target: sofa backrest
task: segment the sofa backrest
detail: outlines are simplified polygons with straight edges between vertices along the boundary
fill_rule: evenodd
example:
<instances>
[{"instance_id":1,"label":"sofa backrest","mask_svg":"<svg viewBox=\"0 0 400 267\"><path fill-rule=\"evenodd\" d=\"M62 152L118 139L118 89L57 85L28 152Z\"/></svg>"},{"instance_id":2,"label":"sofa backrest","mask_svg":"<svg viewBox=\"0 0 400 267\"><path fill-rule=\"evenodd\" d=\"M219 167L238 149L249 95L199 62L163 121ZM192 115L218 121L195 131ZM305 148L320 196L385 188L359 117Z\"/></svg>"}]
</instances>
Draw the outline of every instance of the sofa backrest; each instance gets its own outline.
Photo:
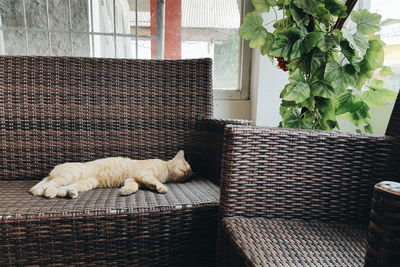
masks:
<instances>
[{"instance_id":1,"label":"sofa backrest","mask_svg":"<svg viewBox=\"0 0 400 267\"><path fill-rule=\"evenodd\" d=\"M212 117L212 76L210 59L175 60L148 60L48 57L8 57L0 57L0 180L33 179L43 178L56 164L74 161L83 161L112 156L125 156L138 159L159 157L167 160L180 149L191 151L196 150L198 136L195 129L197 120Z\"/></svg>"}]
</instances>

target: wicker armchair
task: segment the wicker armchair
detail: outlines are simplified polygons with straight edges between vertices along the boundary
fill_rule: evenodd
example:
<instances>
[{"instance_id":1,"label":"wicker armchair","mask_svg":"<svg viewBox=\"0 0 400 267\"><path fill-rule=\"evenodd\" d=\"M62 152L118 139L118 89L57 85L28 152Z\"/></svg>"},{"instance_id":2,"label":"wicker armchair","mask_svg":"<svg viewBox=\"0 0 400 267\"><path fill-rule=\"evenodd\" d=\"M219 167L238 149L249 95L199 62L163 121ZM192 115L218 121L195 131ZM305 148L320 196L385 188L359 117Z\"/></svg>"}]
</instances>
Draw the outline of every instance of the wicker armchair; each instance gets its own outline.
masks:
<instances>
[{"instance_id":1,"label":"wicker armchair","mask_svg":"<svg viewBox=\"0 0 400 267\"><path fill-rule=\"evenodd\" d=\"M397 102L387 133L394 137L331 132L245 126L228 126L225 133L220 208L221 217L218 241L218 257L221 266L363 266L365 261L366 266L400 266L400 186L399 182L400 158L398 137L400 132L398 125L400 106ZM389 179L396 182L386 182L376 185L373 204L370 219L371 200L375 184Z\"/></svg>"},{"instance_id":2,"label":"wicker armchair","mask_svg":"<svg viewBox=\"0 0 400 267\"><path fill-rule=\"evenodd\" d=\"M224 126L229 123L250 124L246 121L222 120L212 120L212 105L211 60L207 59L161 61L113 59L40 57L0 57L0 266L44 265L129 266L208 266L215 263L217 214L219 193L218 183L220 171ZM189 182L169 185L169 192L164 195L140 189L136 194L126 197L118 196L118 189L96 189L82 194L76 199L47 199L30 195L28 190L38 179L42 179L54 165L68 161L85 161L108 156L126 156L139 159L159 157L167 160L180 149L184 149L197 176Z\"/></svg>"}]
</instances>

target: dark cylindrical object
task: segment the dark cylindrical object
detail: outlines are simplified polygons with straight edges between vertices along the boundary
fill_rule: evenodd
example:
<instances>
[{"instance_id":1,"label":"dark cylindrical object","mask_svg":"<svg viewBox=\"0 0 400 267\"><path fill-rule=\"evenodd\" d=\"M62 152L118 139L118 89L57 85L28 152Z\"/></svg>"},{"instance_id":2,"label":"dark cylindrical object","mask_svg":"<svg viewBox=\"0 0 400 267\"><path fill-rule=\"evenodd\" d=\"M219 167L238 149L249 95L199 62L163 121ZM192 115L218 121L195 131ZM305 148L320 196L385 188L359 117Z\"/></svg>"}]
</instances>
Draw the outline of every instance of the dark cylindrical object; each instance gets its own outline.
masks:
<instances>
[{"instance_id":1,"label":"dark cylindrical object","mask_svg":"<svg viewBox=\"0 0 400 267\"><path fill-rule=\"evenodd\" d=\"M400 266L400 183L384 181L375 185L370 220L369 228L368 245L365 263L365 266L383 267Z\"/></svg>"}]
</instances>

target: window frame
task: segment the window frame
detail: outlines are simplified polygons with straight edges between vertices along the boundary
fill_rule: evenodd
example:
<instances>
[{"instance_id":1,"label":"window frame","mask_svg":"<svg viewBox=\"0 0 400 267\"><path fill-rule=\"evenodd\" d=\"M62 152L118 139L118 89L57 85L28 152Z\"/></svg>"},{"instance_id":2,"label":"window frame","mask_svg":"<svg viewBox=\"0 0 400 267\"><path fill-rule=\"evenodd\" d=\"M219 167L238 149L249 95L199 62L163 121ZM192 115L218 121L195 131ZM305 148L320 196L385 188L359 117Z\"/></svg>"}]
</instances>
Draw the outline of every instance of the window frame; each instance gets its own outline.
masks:
<instances>
[{"instance_id":1,"label":"window frame","mask_svg":"<svg viewBox=\"0 0 400 267\"><path fill-rule=\"evenodd\" d=\"M63 30L57 29L53 29L50 27L49 4L47 0L46 1L46 15L47 27L42 29L38 28L28 28L26 16L25 4L25 0L22 1L23 6L24 26L10 27L0 25L0 30L21 30L25 32L26 44L26 54L31 56L30 47L30 43L28 37L28 32L45 32L48 36L48 52L50 56L54 56L52 52L52 45L51 34L56 33L60 33L69 34L71 55L72 57L74 54L74 47L72 41L72 34L84 34L89 36L89 45L90 49L89 53L89 57L95 57L94 38L97 36L108 36L113 38L114 52L114 58L118 58L116 51L117 50L116 39L118 37L128 37L136 40L137 42L138 38L152 40L160 36L144 35L137 34L137 27L135 33L117 33L115 28L116 26L116 15L115 0L112 0L113 10L113 22L114 32L100 32L94 31L93 6L95 0L86 0L88 4L88 11L89 27L88 31L77 31L72 29L71 6L71 0L68 0L68 13L69 23L68 28ZM217 100L249 100L250 96L250 74L251 52L248 41L247 41L240 37L239 52L239 61L238 84L239 88L234 90L230 90L222 88L213 88L213 97ZM253 7L250 0L241 0L240 26L243 22L243 18L245 14L253 9ZM135 1L136 21L137 19L137 1ZM136 45L136 59L137 57L137 44Z\"/></svg>"}]
</instances>

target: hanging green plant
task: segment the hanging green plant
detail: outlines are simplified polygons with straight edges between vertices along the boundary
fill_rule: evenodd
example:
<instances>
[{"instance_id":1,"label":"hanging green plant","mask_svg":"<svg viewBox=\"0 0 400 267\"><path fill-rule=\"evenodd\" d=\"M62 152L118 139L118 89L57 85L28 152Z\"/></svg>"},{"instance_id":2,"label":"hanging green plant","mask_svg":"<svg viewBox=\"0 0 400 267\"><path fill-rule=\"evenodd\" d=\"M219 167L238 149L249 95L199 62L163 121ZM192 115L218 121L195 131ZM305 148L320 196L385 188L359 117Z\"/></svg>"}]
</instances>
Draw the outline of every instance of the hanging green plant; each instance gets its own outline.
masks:
<instances>
[{"instance_id":1,"label":"hanging green plant","mask_svg":"<svg viewBox=\"0 0 400 267\"><path fill-rule=\"evenodd\" d=\"M338 30L335 26L336 21L347 16L347 6L337 0L251 0L256 10L247 14L239 31L241 37L248 40L251 48L260 47L261 54L269 56L273 60L277 60L279 69L289 72L289 82L283 89L280 95L281 101L280 113L282 120L279 127L328 130L340 128L336 119L347 119L356 126L358 132L372 132L370 107L379 107L394 99L397 95L394 91L384 88L382 80L372 79L375 70L379 68L382 76L391 74L391 68L383 66L384 56L383 48L384 44L375 33L380 30L379 24L381 19L379 14L371 13L366 10L352 11L351 20L355 23L355 28ZM278 9L283 10L284 18L264 24L261 13L271 11ZM269 32L265 26L273 22L274 32Z\"/></svg>"}]
</instances>

